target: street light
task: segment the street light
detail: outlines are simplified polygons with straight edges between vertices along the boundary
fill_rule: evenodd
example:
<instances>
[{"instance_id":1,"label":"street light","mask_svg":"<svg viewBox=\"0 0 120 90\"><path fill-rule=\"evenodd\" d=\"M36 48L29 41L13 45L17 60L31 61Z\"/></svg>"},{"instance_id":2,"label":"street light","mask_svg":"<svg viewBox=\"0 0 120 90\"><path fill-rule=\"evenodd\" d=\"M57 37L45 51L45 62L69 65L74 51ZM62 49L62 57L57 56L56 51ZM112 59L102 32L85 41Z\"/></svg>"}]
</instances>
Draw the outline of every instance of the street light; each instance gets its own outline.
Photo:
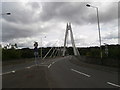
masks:
<instances>
[{"instance_id":1,"label":"street light","mask_svg":"<svg viewBox=\"0 0 120 90\"><path fill-rule=\"evenodd\" d=\"M88 4L85 5L88 7L90 7L90 5Z\"/></svg>"},{"instance_id":2,"label":"street light","mask_svg":"<svg viewBox=\"0 0 120 90\"><path fill-rule=\"evenodd\" d=\"M102 60L102 53L101 42L101 38L100 29L99 20L98 7L92 6L88 4L86 4L87 7L91 7L96 8L97 12L97 18L98 26L99 36L100 48L100 54Z\"/></svg>"},{"instance_id":3,"label":"street light","mask_svg":"<svg viewBox=\"0 0 120 90\"><path fill-rule=\"evenodd\" d=\"M11 13L9 12L5 13L0 14L2 15L11 15Z\"/></svg>"},{"instance_id":4,"label":"street light","mask_svg":"<svg viewBox=\"0 0 120 90\"><path fill-rule=\"evenodd\" d=\"M42 36L41 38L41 61L42 59ZM46 37L47 36L43 37L46 38Z\"/></svg>"}]
</instances>

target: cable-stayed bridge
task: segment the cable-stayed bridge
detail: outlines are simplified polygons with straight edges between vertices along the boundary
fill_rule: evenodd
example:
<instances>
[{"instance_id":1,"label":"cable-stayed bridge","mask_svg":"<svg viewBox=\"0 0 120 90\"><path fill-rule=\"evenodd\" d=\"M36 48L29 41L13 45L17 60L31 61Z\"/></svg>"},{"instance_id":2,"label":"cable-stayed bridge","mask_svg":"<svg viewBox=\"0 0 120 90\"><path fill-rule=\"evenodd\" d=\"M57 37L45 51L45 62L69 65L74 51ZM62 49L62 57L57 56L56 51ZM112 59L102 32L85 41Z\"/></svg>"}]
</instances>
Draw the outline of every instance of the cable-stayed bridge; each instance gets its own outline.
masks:
<instances>
[{"instance_id":1,"label":"cable-stayed bridge","mask_svg":"<svg viewBox=\"0 0 120 90\"><path fill-rule=\"evenodd\" d=\"M75 45L73 34L72 30L71 23L67 23L66 28L65 36L64 41L64 47L62 48L58 47L54 48L52 47L43 58L44 60L51 51L52 49L53 51L50 56L50 58L57 56L65 56L67 51L67 44L68 34L70 33L71 42L73 50L75 56L79 56L80 54L78 50ZM56 41L55 45L57 43Z\"/></svg>"},{"instance_id":2,"label":"cable-stayed bridge","mask_svg":"<svg viewBox=\"0 0 120 90\"><path fill-rule=\"evenodd\" d=\"M3 88L51 88L49 89L56 88L117 88L115 89L120 88L120 84L118 78L119 75L117 71L115 71L115 69L103 66L91 64L86 63L82 62L77 58L74 56L80 56L80 54L78 50L75 45L72 29L71 24L69 23L67 23L64 41L64 46L62 47L51 47L49 50L42 59L42 61L39 57L39 61L40 61L36 67L36 63L35 65L34 61L26 64L27 63L12 66L4 67L3 68L2 74L0 74L1 77L2 75L2 86L3 90L5 89ZM67 46L68 34L70 31L71 42L73 50L73 55L68 55L67 57ZM60 56L57 58L53 58L57 56ZM58 41L56 41L55 45ZM48 56L49 54L49 58L47 58Z\"/></svg>"}]
</instances>

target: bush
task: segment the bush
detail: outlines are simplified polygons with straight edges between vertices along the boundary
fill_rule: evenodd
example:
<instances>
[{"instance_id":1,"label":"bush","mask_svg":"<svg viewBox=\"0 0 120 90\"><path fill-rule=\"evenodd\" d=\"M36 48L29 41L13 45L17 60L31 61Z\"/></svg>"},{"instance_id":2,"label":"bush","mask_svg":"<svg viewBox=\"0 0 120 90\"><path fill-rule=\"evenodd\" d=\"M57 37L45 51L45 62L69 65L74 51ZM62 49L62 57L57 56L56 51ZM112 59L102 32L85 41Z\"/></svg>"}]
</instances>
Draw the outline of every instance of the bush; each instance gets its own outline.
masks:
<instances>
[{"instance_id":1,"label":"bush","mask_svg":"<svg viewBox=\"0 0 120 90\"><path fill-rule=\"evenodd\" d=\"M19 50L11 49L3 49L2 52L2 60L7 60L16 59L20 59L21 58L21 54Z\"/></svg>"}]
</instances>

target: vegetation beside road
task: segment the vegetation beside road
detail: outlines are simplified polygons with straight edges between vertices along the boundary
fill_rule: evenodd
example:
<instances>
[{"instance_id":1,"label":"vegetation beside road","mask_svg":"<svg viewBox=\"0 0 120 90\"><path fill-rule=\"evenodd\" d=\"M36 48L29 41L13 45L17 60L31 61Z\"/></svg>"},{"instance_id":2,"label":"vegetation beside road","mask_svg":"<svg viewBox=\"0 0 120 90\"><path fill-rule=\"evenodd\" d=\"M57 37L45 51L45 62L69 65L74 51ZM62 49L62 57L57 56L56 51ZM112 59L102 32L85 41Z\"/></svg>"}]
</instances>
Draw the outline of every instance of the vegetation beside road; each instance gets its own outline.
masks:
<instances>
[{"instance_id":1,"label":"vegetation beside road","mask_svg":"<svg viewBox=\"0 0 120 90\"><path fill-rule=\"evenodd\" d=\"M2 50L2 61L5 62L9 62L7 61L14 63L14 61L12 60L19 61L15 63L22 62L24 62L25 59L29 59L34 58L34 50L29 48L27 48L17 49L13 47L11 48L1 48L0 50ZM102 46L102 50L104 63L106 63L106 65L110 65L110 64L114 66L116 66L114 65L118 62L119 64L120 60L119 62L120 58L120 45L108 45L108 55L106 55L105 50L105 46ZM79 51L81 56L89 58L95 58L93 59L95 60L91 59L91 63L92 62L95 62L96 59L96 62L99 58L100 60L100 48L98 47L91 47L79 48L78 46L78 51ZM53 47L53 48L47 56L46 58L49 58L51 55L53 51L53 50L57 50L54 52L58 51L60 53L53 54L52 57L54 57L58 55L58 56L62 56L63 47ZM42 47L42 56L43 58L46 54L51 48L52 47L45 47L47 48ZM73 55L73 48L71 47L67 47L66 50L66 55ZM39 55L41 58L40 54L41 56L41 48L38 49ZM88 62L90 61L90 60L85 61ZM55 49L56 48L58 49Z\"/></svg>"}]
</instances>

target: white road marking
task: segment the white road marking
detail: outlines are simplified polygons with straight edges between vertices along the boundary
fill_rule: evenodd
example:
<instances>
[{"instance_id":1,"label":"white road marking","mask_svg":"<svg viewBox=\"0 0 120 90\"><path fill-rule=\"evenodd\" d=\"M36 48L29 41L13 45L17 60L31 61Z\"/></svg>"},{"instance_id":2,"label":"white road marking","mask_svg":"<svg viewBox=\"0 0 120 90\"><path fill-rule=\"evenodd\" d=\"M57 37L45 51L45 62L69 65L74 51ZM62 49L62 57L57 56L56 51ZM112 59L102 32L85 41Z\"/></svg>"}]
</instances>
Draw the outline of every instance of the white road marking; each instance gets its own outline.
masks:
<instances>
[{"instance_id":1,"label":"white road marking","mask_svg":"<svg viewBox=\"0 0 120 90\"><path fill-rule=\"evenodd\" d=\"M49 66L47 65L37 65L40 66Z\"/></svg>"},{"instance_id":2,"label":"white road marking","mask_svg":"<svg viewBox=\"0 0 120 90\"><path fill-rule=\"evenodd\" d=\"M55 61L51 63L48 67L49 68L55 63L59 61L60 60L56 61Z\"/></svg>"},{"instance_id":3,"label":"white road marking","mask_svg":"<svg viewBox=\"0 0 120 90\"><path fill-rule=\"evenodd\" d=\"M76 72L85 76L90 77L90 75L84 73L73 69L70 69L75 72Z\"/></svg>"},{"instance_id":4,"label":"white road marking","mask_svg":"<svg viewBox=\"0 0 120 90\"><path fill-rule=\"evenodd\" d=\"M34 66L49 66L47 65L32 65L28 67L24 67L28 69L29 69Z\"/></svg>"},{"instance_id":5,"label":"white road marking","mask_svg":"<svg viewBox=\"0 0 120 90\"><path fill-rule=\"evenodd\" d=\"M33 65L29 66L30 68L34 66L35 66L37 65Z\"/></svg>"},{"instance_id":6,"label":"white road marking","mask_svg":"<svg viewBox=\"0 0 120 90\"><path fill-rule=\"evenodd\" d=\"M12 72L10 71L11 72L7 72L0 74L1 75L8 74Z\"/></svg>"},{"instance_id":7,"label":"white road marking","mask_svg":"<svg viewBox=\"0 0 120 90\"><path fill-rule=\"evenodd\" d=\"M12 71L12 73L15 73L15 71Z\"/></svg>"},{"instance_id":8,"label":"white road marking","mask_svg":"<svg viewBox=\"0 0 120 90\"><path fill-rule=\"evenodd\" d=\"M119 85L109 82L106 83L109 84L113 86L120 87L120 85Z\"/></svg>"},{"instance_id":9,"label":"white road marking","mask_svg":"<svg viewBox=\"0 0 120 90\"><path fill-rule=\"evenodd\" d=\"M55 62L52 62L53 65Z\"/></svg>"},{"instance_id":10,"label":"white road marking","mask_svg":"<svg viewBox=\"0 0 120 90\"><path fill-rule=\"evenodd\" d=\"M6 72L1 74L0 75L3 75L11 73L15 73L16 71L13 70L13 71Z\"/></svg>"},{"instance_id":11,"label":"white road marking","mask_svg":"<svg viewBox=\"0 0 120 90\"><path fill-rule=\"evenodd\" d=\"M13 73L17 72L14 70L12 71L11 71L0 74L1 75L12 73ZM30 69L32 67L37 65L30 65L32 66L26 67L24 68ZM41 66L47 66L49 65L38 65ZM51 66L49 66L49 67L50 67Z\"/></svg>"},{"instance_id":12,"label":"white road marking","mask_svg":"<svg viewBox=\"0 0 120 90\"><path fill-rule=\"evenodd\" d=\"M57 62L56 60L55 62L51 62L53 63L49 65L37 65L39 66L47 66L49 69L52 65L53 64ZM17 72L14 70L12 71L11 71L0 74L1 75L12 73L13 73ZM24 67L25 68L30 69L32 67L37 66L35 65L30 65L32 66ZM43 64L45 63L40 63ZM59 61L59 60L58 59L58 61Z\"/></svg>"},{"instance_id":13,"label":"white road marking","mask_svg":"<svg viewBox=\"0 0 120 90\"><path fill-rule=\"evenodd\" d=\"M24 68L30 69L32 67L26 67Z\"/></svg>"},{"instance_id":14,"label":"white road marking","mask_svg":"<svg viewBox=\"0 0 120 90\"><path fill-rule=\"evenodd\" d=\"M12 71L8 72L6 72L2 74L2 75L11 73Z\"/></svg>"},{"instance_id":15,"label":"white road marking","mask_svg":"<svg viewBox=\"0 0 120 90\"><path fill-rule=\"evenodd\" d=\"M52 64L51 64L47 67L50 68Z\"/></svg>"}]
</instances>

